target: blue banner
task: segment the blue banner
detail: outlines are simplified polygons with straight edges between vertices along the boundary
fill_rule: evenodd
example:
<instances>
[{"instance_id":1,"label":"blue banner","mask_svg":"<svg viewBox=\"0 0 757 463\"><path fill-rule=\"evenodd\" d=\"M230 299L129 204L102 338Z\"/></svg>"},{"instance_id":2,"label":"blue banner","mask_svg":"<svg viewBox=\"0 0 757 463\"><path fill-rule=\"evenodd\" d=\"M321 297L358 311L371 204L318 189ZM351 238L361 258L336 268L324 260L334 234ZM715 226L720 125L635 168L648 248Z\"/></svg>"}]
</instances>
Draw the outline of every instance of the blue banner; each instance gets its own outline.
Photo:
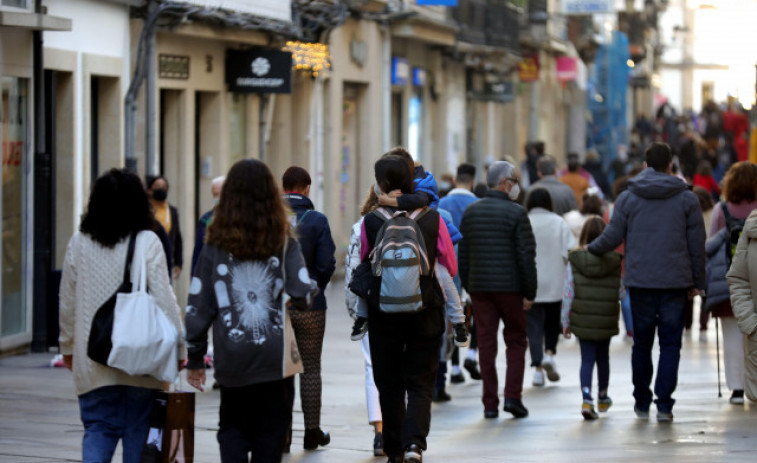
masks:
<instances>
[{"instance_id":1,"label":"blue banner","mask_svg":"<svg viewBox=\"0 0 757 463\"><path fill-rule=\"evenodd\" d=\"M455 7L459 4L457 0L416 0L416 4L420 6L420 5L437 6L444 6Z\"/></svg>"}]
</instances>

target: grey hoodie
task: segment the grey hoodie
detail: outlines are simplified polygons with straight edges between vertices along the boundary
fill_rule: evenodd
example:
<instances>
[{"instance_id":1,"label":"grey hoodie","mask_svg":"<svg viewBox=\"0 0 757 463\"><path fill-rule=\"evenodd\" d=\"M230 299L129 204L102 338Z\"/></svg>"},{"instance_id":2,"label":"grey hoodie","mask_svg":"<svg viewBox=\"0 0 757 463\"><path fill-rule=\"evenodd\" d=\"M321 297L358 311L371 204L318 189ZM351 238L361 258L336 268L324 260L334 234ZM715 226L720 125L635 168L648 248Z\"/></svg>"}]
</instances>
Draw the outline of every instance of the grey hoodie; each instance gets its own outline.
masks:
<instances>
[{"instance_id":1,"label":"grey hoodie","mask_svg":"<svg viewBox=\"0 0 757 463\"><path fill-rule=\"evenodd\" d=\"M611 222L604 232L588 246L588 250L594 254L600 255L613 250L625 240L625 286L631 288L668 289L705 288L705 230L698 199L679 178L647 168L629 181L629 188L617 198Z\"/></svg>"}]
</instances>

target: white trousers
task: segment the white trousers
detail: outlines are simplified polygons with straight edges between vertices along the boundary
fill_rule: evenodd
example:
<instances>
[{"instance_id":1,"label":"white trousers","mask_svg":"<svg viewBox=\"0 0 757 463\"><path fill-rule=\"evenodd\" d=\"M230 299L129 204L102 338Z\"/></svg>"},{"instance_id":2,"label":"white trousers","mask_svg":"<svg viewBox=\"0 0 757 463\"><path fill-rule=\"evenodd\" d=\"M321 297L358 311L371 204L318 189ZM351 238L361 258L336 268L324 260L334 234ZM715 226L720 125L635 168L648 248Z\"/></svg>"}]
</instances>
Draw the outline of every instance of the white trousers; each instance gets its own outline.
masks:
<instances>
[{"instance_id":1,"label":"white trousers","mask_svg":"<svg viewBox=\"0 0 757 463\"><path fill-rule=\"evenodd\" d=\"M723 348L723 355L726 383L727 387L732 390L743 390L745 370L744 361L744 337L738 326L736 318L731 316L718 318L722 326Z\"/></svg>"},{"instance_id":2,"label":"white trousers","mask_svg":"<svg viewBox=\"0 0 757 463\"><path fill-rule=\"evenodd\" d=\"M369 342L369 335L367 332L361 341L362 352L364 356L365 374L365 380L366 400L368 416L368 420L370 424L382 421L382 416L379 399L379 394L375 384Z\"/></svg>"}]
</instances>

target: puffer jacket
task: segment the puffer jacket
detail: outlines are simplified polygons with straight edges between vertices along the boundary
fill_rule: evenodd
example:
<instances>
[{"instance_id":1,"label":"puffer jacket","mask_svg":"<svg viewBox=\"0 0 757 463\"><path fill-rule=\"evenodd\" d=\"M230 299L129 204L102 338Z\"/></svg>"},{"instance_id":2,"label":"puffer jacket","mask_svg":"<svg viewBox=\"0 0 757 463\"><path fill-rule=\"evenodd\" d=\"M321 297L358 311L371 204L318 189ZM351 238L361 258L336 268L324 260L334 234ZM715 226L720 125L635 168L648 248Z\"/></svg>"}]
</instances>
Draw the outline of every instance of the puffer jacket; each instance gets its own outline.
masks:
<instances>
[{"instance_id":1,"label":"puffer jacket","mask_svg":"<svg viewBox=\"0 0 757 463\"><path fill-rule=\"evenodd\" d=\"M600 256L596 256L585 250L575 250L570 252L569 257L574 283L575 297L571 306L570 319L571 332L582 340L600 341L608 339L618 333L619 305L619 295L622 256L614 250Z\"/></svg>"},{"instance_id":2,"label":"puffer jacket","mask_svg":"<svg viewBox=\"0 0 757 463\"><path fill-rule=\"evenodd\" d=\"M704 303L704 310L710 310L723 302L727 301L730 297L726 275L728 268L726 256L727 229L723 228L706 242L706 297Z\"/></svg>"},{"instance_id":3,"label":"puffer jacket","mask_svg":"<svg viewBox=\"0 0 757 463\"><path fill-rule=\"evenodd\" d=\"M609 225L600 236L589 244L588 250L598 256L613 250L625 240L625 286L629 288L664 289L705 289L705 230L698 198L688 188L687 184L676 177L647 168L629 181L628 190L622 193L616 201L613 215Z\"/></svg>"},{"instance_id":4,"label":"puffer jacket","mask_svg":"<svg viewBox=\"0 0 757 463\"><path fill-rule=\"evenodd\" d=\"M352 226L349 245L345 259L345 303L350 317L354 319L358 296L349 289L349 284L351 280L353 272L361 262L361 229L363 221L363 216Z\"/></svg>"},{"instance_id":5,"label":"puffer jacket","mask_svg":"<svg viewBox=\"0 0 757 463\"><path fill-rule=\"evenodd\" d=\"M458 253L460 274L463 287L470 293L477 292L512 292L521 293L527 300L534 300L536 296L537 282L535 240L527 213L521 206L508 198L506 193L496 190L489 190L484 198L468 206L463 216L461 227L463 238L459 245Z\"/></svg>"},{"instance_id":6,"label":"puffer jacket","mask_svg":"<svg viewBox=\"0 0 757 463\"><path fill-rule=\"evenodd\" d=\"M750 400L757 401L757 308L756 304L757 298L757 211L753 211L747 220L738 243L736 253L733 258L731 267L727 275L734 315L737 319L740 330L748 337L745 343L745 393Z\"/></svg>"}]
</instances>

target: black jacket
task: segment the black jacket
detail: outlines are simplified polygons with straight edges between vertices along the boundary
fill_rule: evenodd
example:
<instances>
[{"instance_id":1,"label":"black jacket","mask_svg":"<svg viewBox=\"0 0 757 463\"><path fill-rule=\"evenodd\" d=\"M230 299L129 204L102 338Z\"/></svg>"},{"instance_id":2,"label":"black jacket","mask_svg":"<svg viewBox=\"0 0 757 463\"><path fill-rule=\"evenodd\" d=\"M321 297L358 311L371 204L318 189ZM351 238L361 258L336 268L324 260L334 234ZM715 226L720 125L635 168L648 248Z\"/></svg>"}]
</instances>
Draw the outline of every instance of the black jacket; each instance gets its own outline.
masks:
<instances>
[{"instance_id":1,"label":"black jacket","mask_svg":"<svg viewBox=\"0 0 757 463\"><path fill-rule=\"evenodd\" d=\"M382 312L379 308L377 301L368 300L369 312L368 320L371 337L375 332L408 339L430 340L439 338L443 333L445 328L444 313L444 300L435 278L431 278L426 286L422 280L421 285L423 293L424 308L420 311L415 313L403 313L391 314ZM440 214L432 209L417 221L423 235L430 267L433 268L437 258L437 243L439 235ZM374 247L377 235L384 221L372 213L365 216L364 223L365 236L371 250ZM375 283L380 284L380 280L376 279ZM379 292L376 285L374 291ZM393 212L394 208L387 208Z\"/></svg>"},{"instance_id":2,"label":"black jacket","mask_svg":"<svg viewBox=\"0 0 757 463\"><path fill-rule=\"evenodd\" d=\"M176 267L183 268L183 242L179 222L178 212L176 207L169 205L169 209L171 217L171 231L168 235L172 246L173 256L173 265Z\"/></svg>"},{"instance_id":3,"label":"black jacket","mask_svg":"<svg viewBox=\"0 0 757 463\"><path fill-rule=\"evenodd\" d=\"M294 223L296 236L301 248L310 277L317 282L320 291L314 300L312 310L326 310L327 306L324 290L335 270L335 244L332 238L328 221L325 215L314 210L314 205L308 197L295 193L288 193L283 196L295 214L292 218Z\"/></svg>"},{"instance_id":4,"label":"black jacket","mask_svg":"<svg viewBox=\"0 0 757 463\"><path fill-rule=\"evenodd\" d=\"M536 297L537 279L535 259L535 240L526 211L501 191L490 190L483 199L471 204L465 211L461 224L462 240L459 245L459 272L463 286L469 293L478 292L519 292L527 299L532 300Z\"/></svg>"}]
</instances>

